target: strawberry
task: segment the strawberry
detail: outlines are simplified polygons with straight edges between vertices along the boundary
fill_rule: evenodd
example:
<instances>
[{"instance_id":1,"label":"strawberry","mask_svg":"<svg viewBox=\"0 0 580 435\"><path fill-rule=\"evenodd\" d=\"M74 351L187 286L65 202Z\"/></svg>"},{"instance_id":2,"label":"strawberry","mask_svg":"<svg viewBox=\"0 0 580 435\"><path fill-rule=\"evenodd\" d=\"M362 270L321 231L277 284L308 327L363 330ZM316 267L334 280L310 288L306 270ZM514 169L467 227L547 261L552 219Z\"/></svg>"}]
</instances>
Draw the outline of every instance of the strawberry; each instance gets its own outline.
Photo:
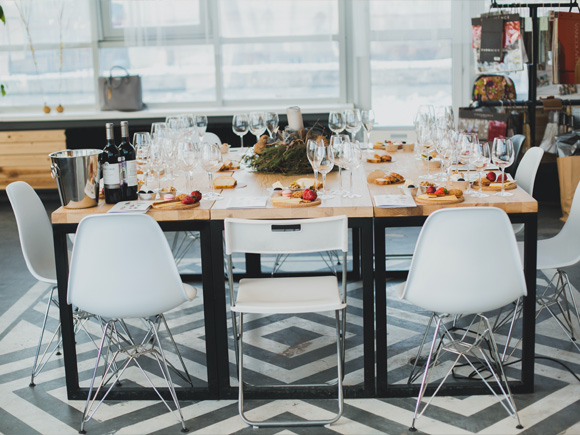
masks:
<instances>
[{"instance_id":1,"label":"strawberry","mask_svg":"<svg viewBox=\"0 0 580 435\"><path fill-rule=\"evenodd\" d=\"M302 198L302 199L306 200L313 201L317 199L317 195L316 191L310 189L306 189L303 191Z\"/></svg>"},{"instance_id":2,"label":"strawberry","mask_svg":"<svg viewBox=\"0 0 580 435\"><path fill-rule=\"evenodd\" d=\"M196 202L194 198L195 197L189 196L191 195L187 195L182 199L181 203L184 204L192 204Z\"/></svg>"},{"instance_id":3,"label":"strawberry","mask_svg":"<svg viewBox=\"0 0 580 435\"><path fill-rule=\"evenodd\" d=\"M426 189L426 193L428 194L432 194L436 192L436 188L433 186L428 186Z\"/></svg>"},{"instance_id":4,"label":"strawberry","mask_svg":"<svg viewBox=\"0 0 580 435\"><path fill-rule=\"evenodd\" d=\"M486 174L486 178L491 182L497 181L496 180L496 176L495 172L489 172Z\"/></svg>"},{"instance_id":5,"label":"strawberry","mask_svg":"<svg viewBox=\"0 0 580 435\"><path fill-rule=\"evenodd\" d=\"M200 202L202 198L202 194L200 191L196 190L196 191L191 192L190 196L193 197L194 201L194 203Z\"/></svg>"},{"instance_id":6,"label":"strawberry","mask_svg":"<svg viewBox=\"0 0 580 435\"><path fill-rule=\"evenodd\" d=\"M501 183L509 181L506 175L499 174L496 179L496 182Z\"/></svg>"},{"instance_id":7,"label":"strawberry","mask_svg":"<svg viewBox=\"0 0 580 435\"><path fill-rule=\"evenodd\" d=\"M447 189L443 188L444 187L440 187L434 192L436 195L440 195L442 196L447 194L448 193Z\"/></svg>"}]
</instances>

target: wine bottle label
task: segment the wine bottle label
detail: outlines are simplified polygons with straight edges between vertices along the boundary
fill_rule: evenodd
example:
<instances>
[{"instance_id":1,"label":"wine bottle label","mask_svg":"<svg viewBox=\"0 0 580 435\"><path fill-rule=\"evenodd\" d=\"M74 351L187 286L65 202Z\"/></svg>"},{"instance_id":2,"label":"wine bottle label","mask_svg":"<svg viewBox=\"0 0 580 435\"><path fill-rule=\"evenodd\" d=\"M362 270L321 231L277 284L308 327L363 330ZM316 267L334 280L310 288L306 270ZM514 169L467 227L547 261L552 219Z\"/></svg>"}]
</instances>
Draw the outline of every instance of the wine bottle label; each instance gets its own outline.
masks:
<instances>
[{"instance_id":1,"label":"wine bottle label","mask_svg":"<svg viewBox=\"0 0 580 435\"><path fill-rule=\"evenodd\" d=\"M116 189L120 188L120 165L117 163L113 163L105 162L103 166L103 174L104 184L105 188L112 189Z\"/></svg>"},{"instance_id":2,"label":"wine bottle label","mask_svg":"<svg viewBox=\"0 0 580 435\"><path fill-rule=\"evenodd\" d=\"M138 185L137 184L137 164L136 160L127 160L129 161L125 161L125 184L130 187Z\"/></svg>"}]
</instances>

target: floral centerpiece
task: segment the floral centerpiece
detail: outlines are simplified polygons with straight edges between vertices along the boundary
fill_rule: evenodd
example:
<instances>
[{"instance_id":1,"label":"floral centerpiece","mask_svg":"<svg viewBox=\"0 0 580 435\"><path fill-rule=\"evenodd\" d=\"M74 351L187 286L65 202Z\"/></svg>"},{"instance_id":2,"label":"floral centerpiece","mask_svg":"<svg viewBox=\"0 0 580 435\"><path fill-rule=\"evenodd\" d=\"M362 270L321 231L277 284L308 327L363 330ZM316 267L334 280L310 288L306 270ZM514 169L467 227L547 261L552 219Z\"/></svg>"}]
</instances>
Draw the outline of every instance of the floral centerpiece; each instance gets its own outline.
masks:
<instances>
[{"instance_id":1,"label":"floral centerpiece","mask_svg":"<svg viewBox=\"0 0 580 435\"><path fill-rule=\"evenodd\" d=\"M321 139L328 145L328 139L324 133L324 129L315 124L312 128L303 128L298 131L288 131L278 132L274 138L270 138L266 135L261 136L260 140L253 147L254 153L247 154L243 162L250 168L260 173L272 173L288 175L293 175L306 174L312 172L312 168L308 160L306 150L306 142L311 139L316 140Z\"/></svg>"}]
</instances>

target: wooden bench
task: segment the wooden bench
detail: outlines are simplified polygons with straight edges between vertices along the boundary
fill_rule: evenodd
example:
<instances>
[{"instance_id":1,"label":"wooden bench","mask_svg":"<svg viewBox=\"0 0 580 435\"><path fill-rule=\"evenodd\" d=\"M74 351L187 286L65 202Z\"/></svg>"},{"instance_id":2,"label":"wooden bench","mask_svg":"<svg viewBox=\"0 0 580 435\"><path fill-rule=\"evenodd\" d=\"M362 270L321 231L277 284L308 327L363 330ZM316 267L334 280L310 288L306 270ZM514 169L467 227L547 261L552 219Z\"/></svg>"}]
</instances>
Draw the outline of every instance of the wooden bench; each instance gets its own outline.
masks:
<instances>
[{"instance_id":1,"label":"wooden bench","mask_svg":"<svg viewBox=\"0 0 580 435\"><path fill-rule=\"evenodd\" d=\"M57 185L50 172L51 160L49 156L50 153L66 149L66 141L65 130L35 130L31 131L8 131L0 132L0 189L5 189L8 184L18 180L25 181L36 189L56 189Z\"/></svg>"}]
</instances>

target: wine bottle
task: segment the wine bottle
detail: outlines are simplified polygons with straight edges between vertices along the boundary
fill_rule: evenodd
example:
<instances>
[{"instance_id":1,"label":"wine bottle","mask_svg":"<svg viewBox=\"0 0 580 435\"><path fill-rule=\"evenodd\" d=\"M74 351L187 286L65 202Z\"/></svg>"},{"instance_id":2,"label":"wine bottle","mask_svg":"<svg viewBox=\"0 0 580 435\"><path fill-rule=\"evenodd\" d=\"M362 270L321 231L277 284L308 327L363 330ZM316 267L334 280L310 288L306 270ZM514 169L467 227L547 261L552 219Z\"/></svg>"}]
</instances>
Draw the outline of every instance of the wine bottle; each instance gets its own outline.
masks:
<instances>
[{"instance_id":1,"label":"wine bottle","mask_svg":"<svg viewBox=\"0 0 580 435\"><path fill-rule=\"evenodd\" d=\"M106 138L107 142L101 155L101 164L103 173L104 185L105 202L109 204L114 204L122 200L121 183L120 156L119 151L114 141L113 124L111 123L106 123Z\"/></svg>"},{"instance_id":2,"label":"wine bottle","mask_svg":"<svg viewBox=\"0 0 580 435\"><path fill-rule=\"evenodd\" d=\"M121 142L118 147L122 166L122 177L121 181L122 199L125 200L136 200L138 188L137 184L137 172L136 151L129 139L129 129L127 121L121 121Z\"/></svg>"}]
</instances>

